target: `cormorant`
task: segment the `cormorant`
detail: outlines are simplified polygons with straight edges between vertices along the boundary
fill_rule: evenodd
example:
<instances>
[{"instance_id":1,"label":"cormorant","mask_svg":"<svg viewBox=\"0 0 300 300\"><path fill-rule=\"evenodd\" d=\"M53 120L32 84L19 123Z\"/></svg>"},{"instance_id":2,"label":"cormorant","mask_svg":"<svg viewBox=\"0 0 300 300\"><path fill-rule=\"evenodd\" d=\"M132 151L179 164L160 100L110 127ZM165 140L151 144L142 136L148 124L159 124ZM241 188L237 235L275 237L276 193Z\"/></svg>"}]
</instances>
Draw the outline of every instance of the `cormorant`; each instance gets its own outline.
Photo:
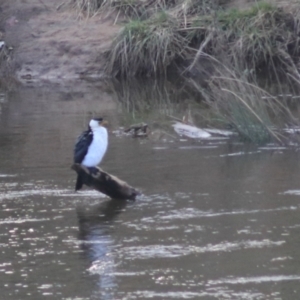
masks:
<instances>
[{"instance_id":1,"label":"cormorant","mask_svg":"<svg viewBox=\"0 0 300 300\"><path fill-rule=\"evenodd\" d=\"M106 152L108 144L108 136L107 129L103 125L108 123L102 118L93 118L89 123L89 128L81 134L78 138L74 148L74 163L81 164L87 167L96 167L101 161ZM78 174L76 183L75 190L76 191L81 189L83 184L82 179Z\"/></svg>"}]
</instances>

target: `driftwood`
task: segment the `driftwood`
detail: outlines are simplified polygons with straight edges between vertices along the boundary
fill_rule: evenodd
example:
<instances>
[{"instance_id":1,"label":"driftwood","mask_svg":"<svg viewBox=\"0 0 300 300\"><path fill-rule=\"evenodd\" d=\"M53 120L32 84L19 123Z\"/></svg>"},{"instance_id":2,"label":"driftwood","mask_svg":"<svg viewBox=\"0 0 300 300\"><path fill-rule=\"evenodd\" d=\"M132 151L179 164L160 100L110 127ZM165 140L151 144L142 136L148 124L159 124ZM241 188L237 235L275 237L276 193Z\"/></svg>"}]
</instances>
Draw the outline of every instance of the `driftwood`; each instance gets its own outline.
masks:
<instances>
[{"instance_id":1,"label":"driftwood","mask_svg":"<svg viewBox=\"0 0 300 300\"><path fill-rule=\"evenodd\" d=\"M98 167L86 167L80 164L73 164L71 168L80 176L83 183L84 184L95 189L100 192L114 199L126 199L135 200L136 196L140 194L140 192L115 176L108 173L104 171Z\"/></svg>"},{"instance_id":2,"label":"driftwood","mask_svg":"<svg viewBox=\"0 0 300 300\"><path fill-rule=\"evenodd\" d=\"M144 123L139 123L141 124L134 124L124 130L125 133L128 133L132 134L133 137L147 137L149 132L148 124Z\"/></svg>"}]
</instances>

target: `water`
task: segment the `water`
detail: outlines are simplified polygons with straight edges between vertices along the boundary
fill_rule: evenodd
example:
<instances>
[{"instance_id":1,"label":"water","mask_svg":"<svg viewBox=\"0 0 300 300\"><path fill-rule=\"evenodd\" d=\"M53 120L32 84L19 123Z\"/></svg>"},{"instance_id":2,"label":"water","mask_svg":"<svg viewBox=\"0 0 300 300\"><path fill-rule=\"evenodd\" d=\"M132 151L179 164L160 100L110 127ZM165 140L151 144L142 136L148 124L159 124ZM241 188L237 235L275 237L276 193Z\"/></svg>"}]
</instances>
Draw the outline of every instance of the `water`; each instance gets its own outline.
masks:
<instances>
[{"instance_id":1,"label":"water","mask_svg":"<svg viewBox=\"0 0 300 300\"><path fill-rule=\"evenodd\" d=\"M135 110L127 103L123 106L117 95L101 85L21 87L4 95L1 103L0 128L0 254L1 299L238 299L300 299L300 266L299 261L300 211L299 152L292 148L269 145L264 147L246 146L242 143L220 139L199 142L177 137L170 122L160 123L160 116L167 112L178 113L183 108L170 100L167 105L158 101L153 108ZM91 115L99 112L110 121L110 138L109 149L102 166L107 171L118 176L144 193L136 202L112 201L94 191L86 189L74 194L75 174L70 168L75 137L84 129ZM116 130L134 116L169 131L163 139L135 139L117 134Z\"/></svg>"}]
</instances>

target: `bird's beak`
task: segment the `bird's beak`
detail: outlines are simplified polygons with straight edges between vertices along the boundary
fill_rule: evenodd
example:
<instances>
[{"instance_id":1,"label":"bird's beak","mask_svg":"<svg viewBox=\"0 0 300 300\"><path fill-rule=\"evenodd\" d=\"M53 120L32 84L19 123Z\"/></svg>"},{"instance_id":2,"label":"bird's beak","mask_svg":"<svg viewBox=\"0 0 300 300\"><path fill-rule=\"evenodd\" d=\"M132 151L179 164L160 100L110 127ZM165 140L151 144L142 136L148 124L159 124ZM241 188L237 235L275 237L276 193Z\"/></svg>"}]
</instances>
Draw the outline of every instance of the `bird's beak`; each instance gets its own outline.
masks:
<instances>
[{"instance_id":1,"label":"bird's beak","mask_svg":"<svg viewBox=\"0 0 300 300\"><path fill-rule=\"evenodd\" d=\"M98 123L103 126L110 124L107 122L109 121L104 120Z\"/></svg>"}]
</instances>

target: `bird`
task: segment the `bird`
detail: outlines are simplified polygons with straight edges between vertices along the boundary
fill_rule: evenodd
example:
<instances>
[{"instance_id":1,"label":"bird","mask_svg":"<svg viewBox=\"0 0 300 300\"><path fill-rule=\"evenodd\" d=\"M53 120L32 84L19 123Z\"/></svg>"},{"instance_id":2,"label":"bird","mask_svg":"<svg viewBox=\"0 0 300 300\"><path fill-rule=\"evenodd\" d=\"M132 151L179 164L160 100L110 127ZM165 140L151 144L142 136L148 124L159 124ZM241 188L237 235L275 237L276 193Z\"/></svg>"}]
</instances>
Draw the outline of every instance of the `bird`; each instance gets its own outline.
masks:
<instances>
[{"instance_id":1,"label":"bird","mask_svg":"<svg viewBox=\"0 0 300 300\"><path fill-rule=\"evenodd\" d=\"M75 144L74 151L74 163L81 164L86 167L96 167L102 160L106 152L108 144L108 133L106 128L103 126L107 124L107 121L102 118L92 118L89 123L88 129L81 134L78 138ZM75 187L75 191L81 190L83 183L82 178L78 173Z\"/></svg>"}]
</instances>

